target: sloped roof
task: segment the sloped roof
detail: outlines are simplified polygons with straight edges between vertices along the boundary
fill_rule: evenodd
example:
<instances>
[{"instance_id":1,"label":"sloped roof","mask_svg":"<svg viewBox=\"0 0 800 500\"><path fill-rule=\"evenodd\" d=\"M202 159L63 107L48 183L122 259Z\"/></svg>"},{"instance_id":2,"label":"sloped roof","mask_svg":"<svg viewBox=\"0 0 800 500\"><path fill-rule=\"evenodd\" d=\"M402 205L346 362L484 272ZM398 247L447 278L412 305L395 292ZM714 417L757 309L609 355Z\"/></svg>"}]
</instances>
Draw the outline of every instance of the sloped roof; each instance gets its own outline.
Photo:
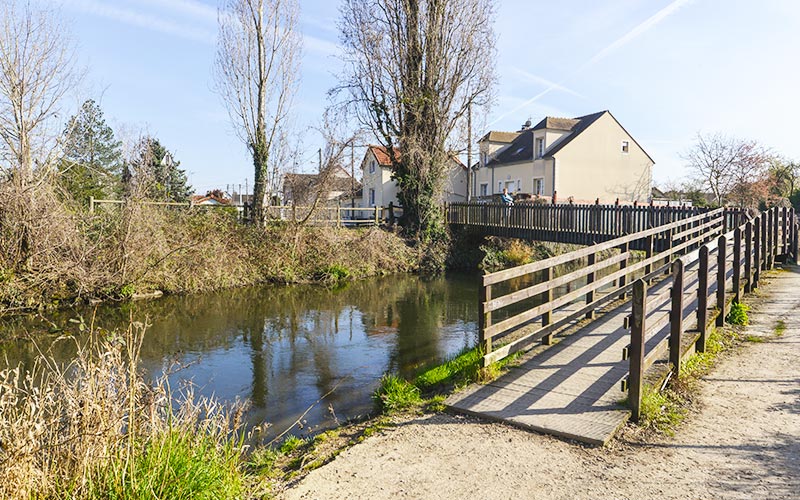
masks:
<instances>
[{"instance_id":1,"label":"sloped roof","mask_svg":"<svg viewBox=\"0 0 800 500\"><path fill-rule=\"evenodd\" d=\"M519 135L521 133L519 132L491 131L478 140L478 142L482 142L487 140L492 142L509 143L513 142Z\"/></svg>"},{"instance_id":2,"label":"sloped roof","mask_svg":"<svg viewBox=\"0 0 800 500\"><path fill-rule=\"evenodd\" d=\"M521 131L516 139L486 165L493 165L529 161L534 158L534 151L533 136L535 130L550 129L572 132L547 151L544 157L549 158L562 149L608 111L603 111L572 119L547 117L532 128Z\"/></svg>"},{"instance_id":3,"label":"sloped roof","mask_svg":"<svg viewBox=\"0 0 800 500\"><path fill-rule=\"evenodd\" d=\"M607 112L609 111L605 110L600 112L595 113L576 118L575 123L570 129L571 133L565 137L553 147L547 151L545 157L550 158L576 138L585 130Z\"/></svg>"},{"instance_id":4,"label":"sloped roof","mask_svg":"<svg viewBox=\"0 0 800 500\"><path fill-rule=\"evenodd\" d=\"M387 150L383 145L369 145L368 148L374 155L377 160L379 165L382 166L391 167L392 163ZM456 154L451 154L451 159L464 169L466 170L466 167ZM403 157L398 147L393 149L399 161Z\"/></svg>"},{"instance_id":5,"label":"sloped roof","mask_svg":"<svg viewBox=\"0 0 800 500\"><path fill-rule=\"evenodd\" d=\"M533 130L547 129L569 131L581 120L578 118L574 119L553 117L546 117L533 127Z\"/></svg>"}]
</instances>

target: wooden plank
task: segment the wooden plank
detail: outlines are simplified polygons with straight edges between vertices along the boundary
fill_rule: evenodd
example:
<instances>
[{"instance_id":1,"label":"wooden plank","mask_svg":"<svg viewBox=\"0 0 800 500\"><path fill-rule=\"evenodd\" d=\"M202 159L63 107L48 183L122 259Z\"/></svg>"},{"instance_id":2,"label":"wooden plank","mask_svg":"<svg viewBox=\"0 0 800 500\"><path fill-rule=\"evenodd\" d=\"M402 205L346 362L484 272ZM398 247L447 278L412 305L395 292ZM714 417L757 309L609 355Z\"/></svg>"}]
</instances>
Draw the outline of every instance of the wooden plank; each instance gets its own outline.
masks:
<instances>
[{"instance_id":1,"label":"wooden plank","mask_svg":"<svg viewBox=\"0 0 800 500\"><path fill-rule=\"evenodd\" d=\"M588 255L619 246L626 243L661 233L678 226L682 223L690 221L688 218L686 221L679 221L630 235L617 238L586 248L517 267L484 275L483 284L495 284L513 278L525 275L579 259ZM708 213L696 217L700 218L710 215L719 215L723 209L717 209Z\"/></svg>"},{"instance_id":2,"label":"wooden plank","mask_svg":"<svg viewBox=\"0 0 800 500\"><path fill-rule=\"evenodd\" d=\"M708 228L716 226L722 224L722 218L717 218L719 219L714 219L699 226L693 227L681 232L677 233L672 236L674 242L685 237L691 235L695 234L699 232L705 232Z\"/></svg>"},{"instance_id":3,"label":"wooden plank","mask_svg":"<svg viewBox=\"0 0 800 500\"><path fill-rule=\"evenodd\" d=\"M492 340L491 335L487 335L487 328L492 327L492 315L491 311L487 311L484 313L479 315L479 341L480 347L484 353L488 353L492 351ZM491 285L479 287L480 297L480 301L482 304L491 301L492 291Z\"/></svg>"},{"instance_id":4,"label":"wooden plank","mask_svg":"<svg viewBox=\"0 0 800 500\"><path fill-rule=\"evenodd\" d=\"M531 298L548 290L556 288L586 276L592 275L597 271L607 268L629 257L631 253L627 253L613 256L607 259L561 276L555 279L547 280L532 286L493 299L485 304L486 311L495 311L519 302L523 300Z\"/></svg>"},{"instance_id":5,"label":"wooden plank","mask_svg":"<svg viewBox=\"0 0 800 500\"><path fill-rule=\"evenodd\" d=\"M733 275L732 279L733 285L733 300L739 304L741 297L741 275L742 253L741 243L742 237L742 233L741 229L737 227L734 231L733 258L732 267L733 265Z\"/></svg>"}]
</instances>

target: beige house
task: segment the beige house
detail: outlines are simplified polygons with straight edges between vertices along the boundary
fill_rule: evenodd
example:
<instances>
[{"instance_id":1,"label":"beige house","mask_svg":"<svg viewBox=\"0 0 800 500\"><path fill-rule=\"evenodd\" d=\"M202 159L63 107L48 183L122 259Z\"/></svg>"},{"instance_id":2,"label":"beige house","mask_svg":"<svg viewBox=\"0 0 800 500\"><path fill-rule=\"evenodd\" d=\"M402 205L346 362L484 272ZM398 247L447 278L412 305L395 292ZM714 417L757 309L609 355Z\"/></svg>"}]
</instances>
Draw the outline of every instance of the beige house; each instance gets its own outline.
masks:
<instances>
[{"instance_id":1,"label":"beige house","mask_svg":"<svg viewBox=\"0 0 800 500\"><path fill-rule=\"evenodd\" d=\"M547 117L531 128L530 121L518 132L489 132L479 140L480 159L474 178L473 195L479 197L501 193L504 187L513 193L526 193L547 197L557 193L557 200L564 201L571 198L578 202L592 202L598 198L603 202L611 202L618 198L624 202L647 202L651 191L653 160L613 116L608 110L572 119Z\"/></svg>"},{"instance_id":2,"label":"beige house","mask_svg":"<svg viewBox=\"0 0 800 500\"><path fill-rule=\"evenodd\" d=\"M397 196L398 189L395 181L391 179L391 161L385 147L376 145L369 145L361 164L363 173L362 178L363 193L361 207L388 206L390 202L396 205L400 205ZM442 202L461 202L466 201L467 170L465 165L456 157L452 157L452 161L445 182Z\"/></svg>"}]
</instances>

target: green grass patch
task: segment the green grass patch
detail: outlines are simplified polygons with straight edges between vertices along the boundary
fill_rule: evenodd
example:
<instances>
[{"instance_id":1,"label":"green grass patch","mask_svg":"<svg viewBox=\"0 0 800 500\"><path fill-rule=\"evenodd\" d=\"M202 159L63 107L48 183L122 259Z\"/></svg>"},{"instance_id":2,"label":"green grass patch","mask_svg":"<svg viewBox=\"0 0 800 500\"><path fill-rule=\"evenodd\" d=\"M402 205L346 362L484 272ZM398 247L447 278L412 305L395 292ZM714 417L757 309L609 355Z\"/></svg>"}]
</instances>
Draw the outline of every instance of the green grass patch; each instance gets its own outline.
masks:
<instances>
[{"instance_id":1,"label":"green grass patch","mask_svg":"<svg viewBox=\"0 0 800 500\"><path fill-rule=\"evenodd\" d=\"M686 408L682 405L683 399L669 389L660 392L654 387L644 386L640 410L640 425L649 428L653 428L657 430L671 435L675 427L682 421L686 414Z\"/></svg>"},{"instance_id":2,"label":"green grass patch","mask_svg":"<svg viewBox=\"0 0 800 500\"><path fill-rule=\"evenodd\" d=\"M481 362L483 354L479 348L471 348L463 351L452 358L439 365L424 371L417 376L414 381L414 385L423 390L428 390L434 387L452 383L474 380L481 367Z\"/></svg>"},{"instance_id":3,"label":"green grass patch","mask_svg":"<svg viewBox=\"0 0 800 500\"><path fill-rule=\"evenodd\" d=\"M240 459L240 448L233 442L221 444L216 440L202 433L196 433L189 429L174 429L150 437L141 447L135 450L130 458L121 457L97 472L89 486L87 498L118 499L143 498L210 499L241 497L243 477L239 469Z\"/></svg>"},{"instance_id":4,"label":"green grass patch","mask_svg":"<svg viewBox=\"0 0 800 500\"><path fill-rule=\"evenodd\" d=\"M396 375L387 374L382 377L378 388L372 396L378 410L382 413L389 413L410 408L421 403L420 389L409 382Z\"/></svg>"},{"instance_id":5,"label":"green grass patch","mask_svg":"<svg viewBox=\"0 0 800 500\"><path fill-rule=\"evenodd\" d=\"M744 340L747 342L754 343L762 343L766 342L767 339L765 337L757 335L747 335Z\"/></svg>"},{"instance_id":6,"label":"green grass patch","mask_svg":"<svg viewBox=\"0 0 800 500\"><path fill-rule=\"evenodd\" d=\"M784 335L786 329L786 325L784 320L778 320L775 327L773 331L773 333L776 337L780 337Z\"/></svg>"},{"instance_id":7,"label":"green grass patch","mask_svg":"<svg viewBox=\"0 0 800 500\"><path fill-rule=\"evenodd\" d=\"M305 445L309 442L302 438L293 435L289 435L283 442L279 448L279 451L284 454L288 454L301 447Z\"/></svg>"},{"instance_id":8,"label":"green grass patch","mask_svg":"<svg viewBox=\"0 0 800 500\"><path fill-rule=\"evenodd\" d=\"M749 324L749 318L747 312L749 311L749 307L745 304L738 302L734 302L731 306L731 308L726 318L725 317L726 322L730 324L735 325L745 326Z\"/></svg>"}]
</instances>

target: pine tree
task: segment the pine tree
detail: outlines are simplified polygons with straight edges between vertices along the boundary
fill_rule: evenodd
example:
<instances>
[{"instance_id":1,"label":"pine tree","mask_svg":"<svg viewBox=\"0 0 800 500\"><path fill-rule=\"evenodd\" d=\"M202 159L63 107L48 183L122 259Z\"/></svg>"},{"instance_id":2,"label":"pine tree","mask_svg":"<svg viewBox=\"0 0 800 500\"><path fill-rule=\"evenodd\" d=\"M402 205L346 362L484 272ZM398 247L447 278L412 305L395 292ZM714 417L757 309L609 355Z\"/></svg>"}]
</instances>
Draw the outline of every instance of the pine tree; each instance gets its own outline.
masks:
<instances>
[{"instance_id":1,"label":"pine tree","mask_svg":"<svg viewBox=\"0 0 800 500\"><path fill-rule=\"evenodd\" d=\"M60 179L62 184L75 199L85 202L91 197L99 198L118 197L121 192L122 159L121 142L116 139L113 130L106 124L102 111L96 102L90 99L84 102L78 114L69 120L63 134L64 152L60 167Z\"/></svg>"},{"instance_id":2,"label":"pine tree","mask_svg":"<svg viewBox=\"0 0 800 500\"><path fill-rule=\"evenodd\" d=\"M139 155L131 165L125 165L122 175L123 180L129 193L134 182L140 187L140 191L150 200L184 202L189 198L193 190L188 181L185 170L179 168L181 162L175 160L173 155L156 138L147 137L142 140Z\"/></svg>"}]
</instances>

